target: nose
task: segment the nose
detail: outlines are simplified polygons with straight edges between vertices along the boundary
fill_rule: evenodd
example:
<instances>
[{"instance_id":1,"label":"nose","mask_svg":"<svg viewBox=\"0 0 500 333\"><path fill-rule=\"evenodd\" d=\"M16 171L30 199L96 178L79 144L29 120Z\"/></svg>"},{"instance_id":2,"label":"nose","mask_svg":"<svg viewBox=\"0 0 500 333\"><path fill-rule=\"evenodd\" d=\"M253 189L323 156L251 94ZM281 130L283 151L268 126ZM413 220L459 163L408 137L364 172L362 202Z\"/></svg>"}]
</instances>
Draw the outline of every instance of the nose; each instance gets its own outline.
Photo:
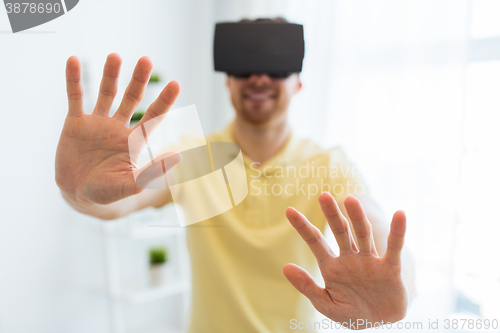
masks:
<instances>
[{"instance_id":1,"label":"nose","mask_svg":"<svg viewBox=\"0 0 500 333\"><path fill-rule=\"evenodd\" d=\"M254 73L248 78L248 82L256 86L266 86L271 84L272 80L267 74L263 73Z\"/></svg>"}]
</instances>

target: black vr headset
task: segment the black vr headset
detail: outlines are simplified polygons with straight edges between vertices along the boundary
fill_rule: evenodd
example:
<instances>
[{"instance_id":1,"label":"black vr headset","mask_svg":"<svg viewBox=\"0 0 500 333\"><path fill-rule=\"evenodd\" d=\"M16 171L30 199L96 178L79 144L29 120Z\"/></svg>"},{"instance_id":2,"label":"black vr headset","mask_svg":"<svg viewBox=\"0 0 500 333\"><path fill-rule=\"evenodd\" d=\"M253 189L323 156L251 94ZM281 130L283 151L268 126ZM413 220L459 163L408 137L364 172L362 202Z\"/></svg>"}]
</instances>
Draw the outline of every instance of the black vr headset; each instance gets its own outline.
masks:
<instances>
[{"instance_id":1,"label":"black vr headset","mask_svg":"<svg viewBox=\"0 0 500 333\"><path fill-rule=\"evenodd\" d=\"M253 73L266 73L274 78L286 78L292 73L296 73L302 71L302 63L304 56L304 48L303 25L288 23L244 22L232 23L217 23L215 28L214 47L214 65L215 71L225 72L231 75L242 78L248 77Z\"/></svg>"}]
</instances>

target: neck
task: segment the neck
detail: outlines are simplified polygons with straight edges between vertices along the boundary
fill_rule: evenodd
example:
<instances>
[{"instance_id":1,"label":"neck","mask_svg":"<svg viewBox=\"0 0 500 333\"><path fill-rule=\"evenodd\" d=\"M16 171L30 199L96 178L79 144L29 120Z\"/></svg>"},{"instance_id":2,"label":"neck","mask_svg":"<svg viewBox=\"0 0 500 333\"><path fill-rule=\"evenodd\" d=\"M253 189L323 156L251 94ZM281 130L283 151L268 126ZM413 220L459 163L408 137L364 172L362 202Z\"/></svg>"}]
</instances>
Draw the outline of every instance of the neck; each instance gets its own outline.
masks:
<instances>
[{"instance_id":1,"label":"neck","mask_svg":"<svg viewBox=\"0 0 500 333\"><path fill-rule=\"evenodd\" d=\"M279 121L263 125L258 125L250 123L240 117L236 117L234 124L234 138L244 154L248 156L253 161L261 164L265 162L275 155L286 143L291 133L291 127L286 119Z\"/></svg>"}]
</instances>

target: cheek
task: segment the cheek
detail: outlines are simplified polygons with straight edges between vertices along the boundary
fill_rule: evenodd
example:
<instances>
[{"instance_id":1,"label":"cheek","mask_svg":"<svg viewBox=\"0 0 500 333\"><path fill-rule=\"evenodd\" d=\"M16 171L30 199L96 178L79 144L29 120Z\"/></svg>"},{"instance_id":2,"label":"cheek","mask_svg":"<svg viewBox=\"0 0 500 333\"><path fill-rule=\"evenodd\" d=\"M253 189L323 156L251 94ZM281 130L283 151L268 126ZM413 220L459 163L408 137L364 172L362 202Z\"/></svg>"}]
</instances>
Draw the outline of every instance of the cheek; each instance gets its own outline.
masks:
<instances>
[{"instance_id":1,"label":"cheek","mask_svg":"<svg viewBox=\"0 0 500 333\"><path fill-rule=\"evenodd\" d=\"M234 84L232 88L232 94L238 98L238 99L242 99L243 97L243 86L240 84Z\"/></svg>"},{"instance_id":2,"label":"cheek","mask_svg":"<svg viewBox=\"0 0 500 333\"><path fill-rule=\"evenodd\" d=\"M231 99L233 102L236 101L241 100L241 89L235 84L233 83L228 86Z\"/></svg>"},{"instance_id":3,"label":"cheek","mask_svg":"<svg viewBox=\"0 0 500 333\"><path fill-rule=\"evenodd\" d=\"M288 105L293 94L293 91L289 88L291 87L284 87L281 91L280 89L278 101L279 103L284 105Z\"/></svg>"}]
</instances>

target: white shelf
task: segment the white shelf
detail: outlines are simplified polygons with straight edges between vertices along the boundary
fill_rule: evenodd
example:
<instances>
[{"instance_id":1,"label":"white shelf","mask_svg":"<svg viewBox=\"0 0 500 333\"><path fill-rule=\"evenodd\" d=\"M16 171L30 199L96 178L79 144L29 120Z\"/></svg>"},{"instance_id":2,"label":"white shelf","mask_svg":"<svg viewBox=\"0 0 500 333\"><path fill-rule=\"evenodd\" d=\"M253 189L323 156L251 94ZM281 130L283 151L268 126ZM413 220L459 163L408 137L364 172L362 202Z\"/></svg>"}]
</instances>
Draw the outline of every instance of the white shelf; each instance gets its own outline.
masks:
<instances>
[{"instance_id":1,"label":"white shelf","mask_svg":"<svg viewBox=\"0 0 500 333\"><path fill-rule=\"evenodd\" d=\"M126 332L128 333L184 333L183 331L166 326L162 326L164 327L159 327L149 328L138 330L130 330Z\"/></svg>"},{"instance_id":2,"label":"white shelf","mask_svg":"<svg viewBox=\"0 0 500 333\"><path fill-rule=\"evenodd\" d=\"M181 333L177 327L183 327L185 318L188 311L190 284L188 280L188 263L187 252L184 244L185 228L181 227L179 220L173 207L157 210L152 208L141 211L116 220L94 224L90 229L102 233L104 255L106 271L106 282L104 290L98 289L106 295L110 308L109 314L111 333L158 333L162 332L175 333ZM151 278L135 273L129 269L133 274L121 274L121 262L118 258L125 246L133 246L132 250L143 250L148 241L168 241L171 248L176 269L168 275L168 269L164 274L164 284L157 286L151 286ZM149 306L148 301L163 300L179 306L182 314L177 318L173 318L168 322L162 322L162 318L159 318L158 326L149 326L153 321L149 322L148 326L136 331L125 328L125 311L130 305L130 310ZM145 240L145 244L133 244ZM134 256L136 264L139 256Z\"/></svg>"},{"instance_id":3,"label":"white shelf","mask_svg":"<svg viewBox=\"0 0 500 333\"><path fill-rule=\"evenodd\" d=\"M161 224L160 220L157 224L146 224L139 226L131 226L125 221L114 221L112 222L101 222L98 224L86 224L82 227L92 232L98 232L100 233L104 231L107 235L128 238L132 240L142 240L162 238L177 235L181 235L185 233L185 227L178 225L173 225Z\"/></svg>"},{"instance_id":4,"label":"white shelf","mask_svg":"<svg viewBox=\"0 0 500 333\"><path fill-rule=\"evenodd\" d=\"M142 303L157 300L175 295L181 294L189 291L191 286L186 282L174 282L172 283L166 283L162 286L139 289L129 289L116 292L113 296L114 300L122 301L130 303Z\"/></svg>"},{"instance_id":5,"label":"white shelf","mask_svg":"<svg viewBox=\"0 0 500 333\"><path fill-rule=\"evenodd\" d=\"M174 226L152 226L134 227L130 228L126 227L121 228L119 227L114 230L114 233L118 236L125 237L129 238L133 240L142 240L162 238L175 235L180 235L184 233L186 229L176 225Z\"/></svg>"}]
</instances>

